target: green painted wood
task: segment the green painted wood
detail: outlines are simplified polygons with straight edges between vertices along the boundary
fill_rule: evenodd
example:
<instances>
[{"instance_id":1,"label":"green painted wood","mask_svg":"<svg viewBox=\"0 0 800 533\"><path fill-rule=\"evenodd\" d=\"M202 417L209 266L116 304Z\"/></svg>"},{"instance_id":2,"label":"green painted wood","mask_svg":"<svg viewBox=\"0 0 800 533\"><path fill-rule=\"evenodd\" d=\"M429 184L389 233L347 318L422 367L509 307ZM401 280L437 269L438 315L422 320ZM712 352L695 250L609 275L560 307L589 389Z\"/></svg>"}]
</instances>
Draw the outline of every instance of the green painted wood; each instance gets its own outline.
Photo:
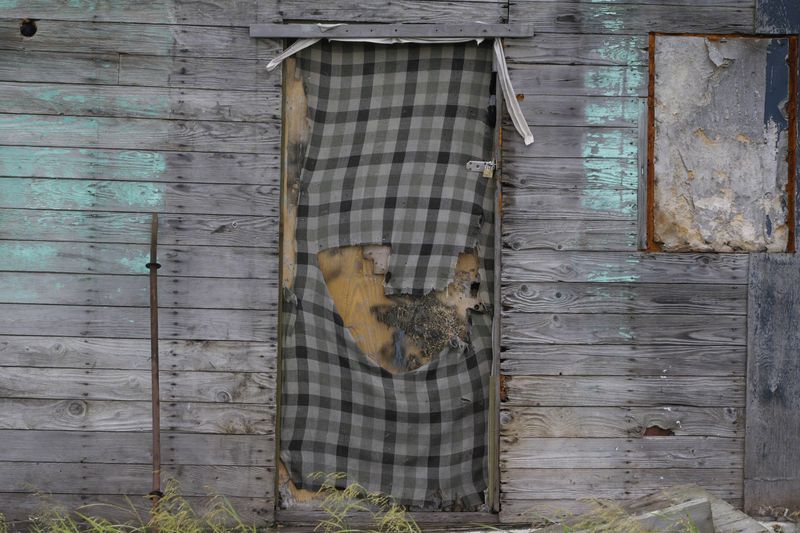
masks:
<instances>
[{"instance_id":1,"label":"green painted wood","mask_svg":"<svg viewBox=\"0 0 800 533\"><path fill-rule=\"evenodd\" d=\"M507 405L540 407L545 406L605 407L628 406L658 406L676 403L701 407L744 407L745 381L743 377L718 377L704 376L700 377L670 376L641 377L595 376L515 376L507 381L508 396Z\"/></svg>"},{"instance_id":2,"label":"green painted wood","mask_svg":"<svg viewBox=\"0 0 800 533\"><path fill-rule=\"evenodd\" d=\"M591 96L536 95L520 101L520 106L530 126L534 128L538 126L582 126L591 127L595 126L612 127L637 127L639 118L639 99L632 97L613 97Z\"/></svg>"},{"instance_id":3,"label":"green painted wood","mask_svg":"<svg viewBox=\"0 0 800 533\"><path fill-rule=\"evenodd\" d=\"M754 254L751 260L748 307L747 408L745 480L745 511L759 513L769 507L792 508L800 507L800 453L796 437L800 429L800 358L798 352L800 341L797 324L800 313L800 264L794 254Z\"/></svg>"},{"instance_id":4,"label":"green painted wood","mask_svg":"<svg viewBox=\"0 0 800 533\"><path fill-rule=\"evenodd\" d=\"M116 180L110 181L70 179L14 178L0 177L0 208L60 210L144 212L185 213L203 214L210 211L220 215L261 215L276 218L278 214L279 194L277 186L269 185L239 185L178 183L172 184Z\"/></svg>"},{"instance_id":5,"label":"green painted wood","mask_svg":"<svg viewBox=\"0 0 800 533\"><path fill-rule=\"evenodd\" d=\"M3 409L4 415L0 422L1 429L79 430L86 431L151 431L151 401L119 401L72 399L61 400L0 398L0 405ZM266 404L249 404L182 402L171 402L163 401L161 405L162 430L196 433L229 434L256 434L273 435L274 407Z\"/></svg>"},{"instance_id":6,"label":"green painted wood","mask_svg":"<svg viewBox=\"0 0 800 533\"><path fill-rule=\"evenodd\" d=\"M264 122L278 120L280 104L280 88L268 84L260 91L235 91L186 89L177 87L170 88L59 84L39 84L7 82L0 84L0 98L4 102L3 111L7 113L55 115L183 119L203 120Z\"/></svg>"},{"instance_id":7,"label":"green painted wood","mask_svg":"<svg viewBox=\"0 0 800 533\"><path fill-rule=\"evenodd\" d=\"M3 367L0 383L5 398L107 400L150 401L150 370L135 371L130 370L45 368L22 367ZM160 380L162 402L193 402L250 403L274 405L274 374L265 373L199 372L163 371Z\"/></svg>"},{"instance_id":8,"label":"green painted wood","mask_svg":"<svg viewBox=\"0 0 800 533\"><path fill-rule=\"evenodd\" d=\"M0 331L13 335L37 335L44 331L53 336L88 337L106 337L144 339L149 338L149 309L143 308L121 307L8 304L0 304ZM159 334L163 339L207 340L274 341L276 337L276 310L190 309L179 309L173 308L159 312Z\"/></svg>"},{"instance_id":9,"label":"green painted wood","mask_svg":"<svg viewBox=\"0 0 800 533\"><path fill-rule=\"evenodd\" d=\"M277 41L250 39L248 27L197 26L181 25L110 23L89 21L62 21L50 19L37 20L37 33L29 39L21 35L18 19L0 19L0 49L9 50L43 52L76 52L96 54L135 54L176 57L194 57L246 59L267 58L281 48Z\"/></svg>"},{"instance_id":10,"label":"green painted wood","mask_svg":"<svg viewBox=\"0 0 800 533\"><path fill-rule=\"evenodd\" d=\"M543 64L623 66L647 65L647 35L641 35L550 33L539 33L536 27L537 33L532 39L513 39L505 41L505 51L508 63L524 63Z\"/></svg>"},{"instance_id":11,"label":"green painted wood","mask_svg":"<svg viewBox=\"0 0 800 533\"><path fill-rule=\"evenodd\" d=\"M644 344L626 345L575 345L510 345L504 350L501 366L504 373L511 376L550 375L602 376L606 375L627 376L745 376L746 349L742 346L684 345L648 345Z\"/></svg>"},{"instance_id":12,"label":"green painted wood","mask_svg":"<svg viewBox=\"0 0 800 533\"><path fill-rule=\"evenodd\" d=\"M514 158L521 155L530 158L575 158L598 159L630 159L636 157L638 150L638 133L636 129L628 128L542 126L535 128L536 142L526 147L517 133L507 123L504 132L504 157Z\"/></svg>"},{"instance_id":13,"label":"green painted wood","mask_svg":"<svg viewBox=\"0 0 800 533\"><path fill-rule=\"evenodd\" d=\"M73 431L0 430L0 443L7 452L4 456L4 461L23 462L79 463L146 464L151 461L151 435L147 432L95 432ZM274 440L271 436L257 435L233 435L187 434L165 431L161 436L163 445L161 459L164 465L221 465L240 466L259 465L268 466L274 464ZM58 447L51 446L54 441L59 443Z\"/></svg>"},{"instance_id":14,"label":"green painted wood","mask_svg":"<svg viewBox=\"0 0 800 533\"><path fill-rule=\"evenodd\" d=\"M53 493L69 493L145 495L151 488L152 466L147 464L139 465L127 465L96 463L60 463L13 462L0 464L0 475L5 481L0 491L16 493L30 491L32 487L48 486ZM187 495L200 496L208 495L206 487L214 487L221 493L235 496L271 498L273 484L269 481L273 474L273 468L262 466L197 466L189 465L169 466L165 465L161 473L164 480L174 478L179 482L183 493Z\"/></svg>"},{"instance_id":15,"label":"green painted wood","mask_svg":"<svg viewBox=\"0 0 800 533\"><path fill-rule=\"evenodd\" d=\"M137 370L150 370L150 352L149 339L86 338L0 335L0 366ZM248 372L275 372L277 355L275 342L210 341L192 340L161 340L159 344L161 368L165 371Z\"/></svg>"},{"instance_id":16,"label":"green painted wood","mask_svg":"<svg viewBox=\"0 0 800 533\"><path fill-rule=\"evenodd\" d=\"M514 250L530 250L535 249L577 251L616 251L631 252L637 250L637 226L635 222L622 220L529 220L523 215L518 217L504 216L503 244Z\"/></svg>"},{"instance_id":17,"label":"green painted wood","mask_svg":"<svg viewBox=\"0 0 800 533\"><path fill-rule=\"evenodd\" d=\"M201 3L191 0L142 0L132 3L121 0L54 0L5 0L0 3L0 18L20 19L25 18L69 21L128 22L147 24L190 24L216 26L248 26L252 21L257 5L265 2L253 0L237 0L233 2L221 0L205 0Z\"/></svg>"},{"instance_id":18,"label":"green painted wood","mask_svg":"<svg viewBox=\"0 0 800 533\"><path fill-rule=\"evenodd\" d=\"M709 5L705 2L680 2L687 5L669 5L646 2L623 4L615 2L563 2L532 0L521 0L511 4L509 16L512 21L534 23L537 33L589 33L639 35L652 32L743 33L754 33L754 4L751 2L744 6L732 7L721 7L715 4Z\"/></svg>"},{"instance_id":19,"label":"green painted wood","mask_svg":"<svg viewBox=\"0 0 800 533\"><path fill-rule=\"evenodd\" d=\"M547 438L501 439L501 468L507 471L518 469L579 468L591 469L682 468L720 468L741 469L744 461L744 439L675 436L670 438L653 437L618 439L597 438L579 439L555 439Z\"/></svg>"},{"instance_id":20,"label":"green painted wood","mask_svg":"<svg viewBox=\"0 0 800 533\"><path fill-rule=\"evenodd\" d=\"M518 251L506 250L503 255L503 282L567 281L612 283L618 282L671 283L700 283L745 284L747 278L748 254L669 254L634 252L630 253L600 252L556 252L544 250L528 251L522 250Z\"/></svg>"},{"instance_id":21,"label":"green painted wood","mask_svg":"<svg viewBox=\"0 0 800 533\"><path fill-rule=\"evenodd\" d=\"M109 150L86 148L17 146L0 146L0 175L10 177L66 178L157 182L249 184L257 185L278 184L279 153L277 147L264 146L260 154L243 154L150 150Z\"/></svg>"},{"instance_id":22,"label":"green painted wood","mask_svg":"<svg viewBox=\"0 0 800 533\"><path fill-rule=\"evenodd\" d=\"M61 116L0 114L0 145L52 147L95 148L111 148L131 150L167 150L259 153L265 145L277 146L280 126L276 123L263 124L257 123L198 121L179 121L175 120Z\"/></svg>"},{"instance_id":23,"label":"green painted wood","mask_svg":"<svg viewBox=\"0 0 800 533\"><path fill-rule=\"evenodd\" d=\"M588 314L578 313L526 314L506 311L503 315L503 345L564 344L650 344L683 345L744 345L746 341L746 316L719 315L713 316L684 314L676 315L630 314Z\"/></svg>"},{"instance_id":24,"label":"green painted wood","mask_svg":"<svg viewBox=\"0 0 800 533\"><path fill-rule=\"evenodd\" d=\"M102 274L124 274L147 275L147 270L145 266L149 260L149 247L145 245L23 241L0 241L0 271ZM278 267L277 256L269 249L237 247L225 247L159 246L160 275L169 276L276 279Z\"/></svg>"},{"instance_id":25,"label":"green painted wood","mask_svg":"<svg viewBox=\"0 0 800 533\"><path fill-rule=\"evenodd\" d=\"M119 307L149 307L149 282L144 276L124 276L35 273L5 273L0 280L0 303L62 305L114 306ZM194 278L161 276L158 280L160 308L175 308L276 310L278 301L277 288L274 283L266 283L262 280L248 279Z\"/></svg>"},{"instance_id":26,"label":"green painted wood","mask_svg":"<svg viewBox=\"0 0 800 533\"><path fill-rule=\"evenodd\" d=\"M501 433L504 438L512 439L517 438L613 438L642 437L647 427L655 426L671 431L678 436L706 436L732 438L741 438L744 434L744 407L697 407L680 404L658 404L651 406L574 407L508 406L501 413Z\"/></svg>"},{"instance_id":27,"label":"green painted wood","mask_svg":"<svg viewBox=\"0 0 800 533\"><path fill-rule=\"evenodd\" d=\"M147 213L117 213L109 212L12 209L0 209L0 233L4 236L25 235L29 240L46 241L68 241L90 243L149 244L151 215ZM277 253L277 217L214 215L172 215L161 213L159 217L159 245L240 246L267 248L268 253Z\"/></svg>"},{"instance_id":28,"label":"green painted wood","mask_svg":"<svg viewBox=\"0 0 800 533\"><path fill-rule=\"evenodd\" d=\"M595 283L514 283L503 286L503 306L517 313L578 313L669 314L747 315L747 287L742 285L665 284Z\"/></svg>"}]
</instances>

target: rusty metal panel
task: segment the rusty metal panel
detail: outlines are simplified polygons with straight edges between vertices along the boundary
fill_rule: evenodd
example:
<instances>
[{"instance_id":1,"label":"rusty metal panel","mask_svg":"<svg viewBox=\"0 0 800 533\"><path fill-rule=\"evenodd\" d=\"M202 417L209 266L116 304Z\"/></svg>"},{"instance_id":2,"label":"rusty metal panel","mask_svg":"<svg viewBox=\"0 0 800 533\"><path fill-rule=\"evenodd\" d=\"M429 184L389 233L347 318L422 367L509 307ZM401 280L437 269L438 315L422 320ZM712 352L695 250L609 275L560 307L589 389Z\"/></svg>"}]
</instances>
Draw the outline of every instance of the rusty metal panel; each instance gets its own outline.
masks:
<instances>
[{"instance_id":1,"label":"rusty metal panel","mask_svg":"<svg viewBox=\"0 0 800 533\"><path fill-rule=\"evenodd\" d=\"M794 159L793 131L796 114L796 78L789 67L791 57L796 57L796 39L675 35L655 35L651 58L651 142L650 183L652 190L650 210L651 246L666 251L785 251L793 248L793 171L787 161Z\"/></svg>"}]
</instances>

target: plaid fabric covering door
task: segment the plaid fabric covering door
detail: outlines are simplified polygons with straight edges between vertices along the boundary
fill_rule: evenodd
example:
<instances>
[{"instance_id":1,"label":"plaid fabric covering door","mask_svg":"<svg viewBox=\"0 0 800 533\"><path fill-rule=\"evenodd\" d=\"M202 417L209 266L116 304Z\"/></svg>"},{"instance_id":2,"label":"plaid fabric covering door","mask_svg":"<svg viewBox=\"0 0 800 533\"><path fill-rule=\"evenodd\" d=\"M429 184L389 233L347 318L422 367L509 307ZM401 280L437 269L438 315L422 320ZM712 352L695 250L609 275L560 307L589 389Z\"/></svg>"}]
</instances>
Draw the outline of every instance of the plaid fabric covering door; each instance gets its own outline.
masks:
<instances>
[{"instance_id":1,"label":"plaid fabric covering door","mask_svg":"<svg viewBox=\"0 0 800 533\"><path fill-rule=\"evenodd\" d=\"M307 95L312 135L302 172L296 235L296 275L293 291L284 291L281 459L298 487L317 490L319 481L309 477L316 472L348 474L341 485L356 481L370 490L383 492L414 508L479 510L487 483L486 457L487 449L488 387L491 359L491 314L471 313L470 343L445 350L429 364L410 372L392 375L361 353L330 298L315 255L322 249L349 245L386 244L392 246L386 292L420 294L448 286L460 251L477 246L483 259L480 267L481 291L492 291L494 183L464 168L467 161L490 158L492 127L487 122L492 60L492 47L473 44L392 45L321 42L298 54Z\"/></svg>"}]
</instances>

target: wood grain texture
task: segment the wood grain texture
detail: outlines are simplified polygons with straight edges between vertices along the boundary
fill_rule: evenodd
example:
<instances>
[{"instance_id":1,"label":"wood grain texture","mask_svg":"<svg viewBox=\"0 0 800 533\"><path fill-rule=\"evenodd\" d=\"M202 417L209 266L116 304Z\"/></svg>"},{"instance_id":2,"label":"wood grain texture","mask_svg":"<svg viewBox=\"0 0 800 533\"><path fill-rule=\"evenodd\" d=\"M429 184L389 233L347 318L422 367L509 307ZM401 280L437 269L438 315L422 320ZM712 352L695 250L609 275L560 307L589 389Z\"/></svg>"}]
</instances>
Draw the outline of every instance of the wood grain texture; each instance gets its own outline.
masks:
<instances>
[{"instance_id":1,"label":"wood grain texture","mask_svg":"<svg viewBox=\"0 0 800 533\"><path fill-rule=\"evenodd\" d=\"M670 468L742 468L744 457L744 443L742 439L672 436L668 437L649 437L618 439L599 438L577 439L532 438L520 439L501 439L501 467L507 471L517 469L580 468L601 469Z\"/></svg>"},{"instance_id":2,"label":"wood grain texture","mask_svg":"<svg viewBox=\"0 0 800 533\"><path fill-rule=\"evenodd\" d=\"M49 335L57 336L134 338L138 339L149 338L149 309L127 307L30 305L21 304L0 304L0 330L10 335L38 335L44 327ZM159 313L159 335L165 339L267 341L276 339L276 310L190 309L173 309Z\"/></svg>"},{"instance_id":3,"label":"wood grain texture","mask_svg":"<svg viewBox=\"0 0 800 533\"><path fill-rule=\"evenodd\" d=\"M49 83L39 84L7 82L0 84L0 97L4 102L3 111L7 113L24 114L182 119L230 121L264 122L278 119L280 100L279 88L268 85L260 91L233 91L175 88L55 84Z\"/></svg>"},{"instance_id":4,"label":"wood grain texture","mask_svg":"<svg viewBox=\"0 0 800 533\"><path fill-rule=\"evenodd\" d=\"M507 381L508 396L507 405L522 406L573 406L578 407L657 406L665 404L675 404L702 407L744 407L744 377L706 377L664 376L649 377L589 376L515 376Z\"/></svg>"},{"instance_id":5,"label":"wood grain texture","mask_svg":"<svg viewBox=\"0 0 800 533\"><path fill-rule=\"evenodd\" d=\"M582 65L613 66L647 66L647 37L642 35L590 34L560 33L540 33L536 27L537 34L528 39L510 39L505 42L505 51L508 63Z\"/></svg>"},{"instance_id":6,"label":"wood grain texture","mask_svg":"<svg viewBox=\"0 0 800 533\"><path fill-rule=\"evenodd\" d=\"M794 254L757 254L752 256L749 283L747 382L747 407L745 481L745 510L754 513L767 506L777 507L800 508L800 453L796 437L800 429L800 359L797 354L800 340L797 324L800 313L800 264Z\"/></svg>"},{"instance_id":7,"label":"wood grain texture","mask_svg":"<svg viewBox=\"0 0 800 533\"><path fill-rule=\"evenodd\" d=\"M0 144L8 146L26 145L30 146L88 148L109 148L129 150L161 150L260 153L264 145L276 145L279 137L278 123L253 123L94 117L72 117L68 116L0 114Z\"/></svg>"},{"instance_id":8,"label":"wood grain texture","mask_svg":"<svg viewBox=\"0 0 800 533\"><path fill-rule=\"evenodd\" d=\"M536 499L575 499L588 497L618 499L644 497L667 486L692 483L700 485L721 498L740 498L742 489L741 473L740 469L716 469L671 468L667 469L515 469L504 472L502 489L504 499L511 500Z\"/></svg>"},{"instance_id":9,"label":"wood grain texture","mask_svg":"<svg viewBox=\"0 0 800 533\"><path fill-rule=\"evenodd\" d=\"M509 67L510 75L515 91L527 98L533 98L540 95L629 97L646 97L647 75L646 68L638 65L627 66L563 65L535 65L517 64Z\"/></svg>"},{"instance_id":10,"label":"wood grain texture","mask_svg":"<svg viewBox=\"0 0 800 533\"><path fill-rule=\"evenodd\" d=\"M104 463L73 463L5 462L0 464L0 476L5 481L0 491L16 493L47 488L47 492L60 493L71 493L144 495L149 491L152 465L131 465ZM264 466L247 466L163 465L162 479L176 479L180 484L182 493L193 496L207 496L207 487L213 487L220 492L234 496L271 498L272 490L271 479L273 468Z\"/></svg>"},{"instance_id":11,"label":"wood grain texture","mask_svg":"<svg viewBox=\"0 0 800 533\"><path fill-rule=\"evenodd\" d=\"M411 23L476 22L497 23L506 21L508 3L504 1L471 0L467 1L445 1L395 0L390 3L365 3L352 0L345 0L334 3L309 5L301 0L274 0L278 16L284 21L308 21L360 23L371 22Z\"/></svg>"},{"instance_id":12,"label":"wood grain texture","mask_svg":"<svg viewBox=\"0 0 800 533\"><path fill-rule=\"evenodd\" d=\"M539 250L535 251L505 251L503 259L505 267L503 271L504 282L567 281L583 282L624 282L744 284L747 278L748 258L747 254L675 254L592 252L557 252Z\"/></svg>"},{"instance_id":13,"label":"wood grain texture","mask_svg":"<svg viewBox=\"0 0 800 533\"><path fill-rule=\"evenodd\" d=\"M732 407L696 407L677 404L662 404L649 407L548 407L516 406L506 407L501 413L501 435L509 439L532 438L641 438L647 428L654 426L671 431L677 436L706 436L730 438L742 437L744 433L744 409Z\"/></svg>"},{"instance_id":14,"label":"wood grain texture","mask_svg":"<svg viewBox=\"0 0 800 533\"><path fill-rule=\"evenodd\" d=\"M509 217L552 220L606 220L635 221L637 213L637 191L614 189L594 189L583 191L555 191L547 189L539 190L515 190L511 189L503 196L504 204L504 211Z\"/></svg>"},{"instance_id":15,"label":"wood grain texture","mask_svg":"<svg viewBox=\"0 0 800 533\"><path fill-rule=\"evenodd\" d=\"M747 289L744 285L713 285L691 284L686 285L631 283L608 284L560 283L515 283L504 286L503 306L517 313L572 313L679 314L732 315L746 315Z\"/></svg>"},{"instance_id":16,"label":"wood grain texture","mask_svg":"<svg viewBox=\"0 0 800 533\"><path fill-rule=\"evenodd\" d=\"M145 308L149 306L149 283L143 276L121 276L30 273L6 273L0 279L0 303L92 306L137 307ZM231 309L276 310L278 301L277 289L274 284L252 279L185 278L161 276L158 280L160 308Z\"/></svg>"},{"instance_id":17,"label":"wood grain texture","mask_svg":"<svg viewBox=\"0 0 800 533\"><path fill-rule=\"evenodd\" d=\"M508 185L518 189L596 189L623 189L636 190L638 185L638 169L636 159L593 157L551 158L544 157L534 158L521 155L504 159L503 176L504 185Z\"/></svg>"},{"instance_id":18,"label":"wood grain texture","mask_svg":"<svg viewBox=\"0 0 800 533\"><path fill-rule=\"evenodd\" d=\"M619 376L745 376L745 346L725 346L625 345L510 345L503 352L502 369L505 374L511 376L551 375L602 376L608 375Z\"/></svg>"},{"instance_id":19,"label":"wood grain texture","mask_svg":"<svg viewBox=\"0 0 800 533\"><path fill-rule=\"evenodd\" d=\"M139 401L150 399L149 372L129 370L83 369L17 367L3 367L0 383L5 398L53 399L120 400ZM274 375L270 373L202 372L181 372L168 370L161 373L161 401L243 403L252 403L274 405Z\"/></svg>"},{"instance_id":20,"label":"wood grain texture","mask_svg":"<svg viewBox=\"0 0 800 533\"><path fill-rule=\"evenodd\" d=\"M280 48L278 42L265 39L250 39L248 27L199 26L183 25L110 23L90 21L63 21L47 19L37 21L37 32L33 38L27 38L21 35L18 20L0 18L0 49L8 50L41 52L64 51L98 54L137 54L162 56L251 59L269 57Z\"/></svg>"},{"instance_id":21,"label":"wood grain texture","mask_svg":"<svg viewBox=\"0 0 800 533\"><path fill-rule=\"evenodd\" d=\"M532 0L518 0L510 4L510 19L518 23L533 22L538 33L585 33L641 35L652 31L657 32L738 33L753 33L754 7L752 2L745 5L728 6L710 5L704 2L681 2L681 6L646 2L623 4L612 2L563 2Z\"/></svg>"},{"instance_id":22,"label":"wood grain texture","mask_svg":"<svg viewBox=\"0 0 800 533\"><path fill-rule=\"evenodd\" d=\"M557 126L540 126L536 128L537 141L529 146L525 146L518 134L511 127L507 121L504 125L504 157L512 157L523 156L533 158L576 158L623 159L635 158L637 153L638 133L636 129L630 128L581 127Z\"/></svg>"},{"instance_id":23,"label":"wood grain texture","mask_svg":"<svg viewBox=\"0 0 800 533\"><path fill-rule=\"evenodd\" d=\"M522 215L518 217L504 216L503 233L503 245L514 250L533 250L537 249L567 251L612 251L629 252L637 250L637 224L629 220L544 220L529 219Z\"/></svg>"},{"instance_id":24,"label":"wood grain texture","mask_svg":"<svg viewBox=\"0 0 800 533\"><path fill-rule=\"evenodd\" d=\"M125 339L25 336L1 335L0 340L0 366L137 370L150 370L149 341L144 339ZM200 371L276 372L276 348L274 342L206 341L162 340L159 345L160 349L159 359L163 371Z\"/></svg>"},{"instance_id":25,"label":"wood grain texture","mask_svg":"<svg viewBox=\"0 0 800 533\"><path fill-rule=\"evenodd\" d=\"M151 215L147 213L113 212L102 212L83 210L72 210L68 211L41 209L36 210L5 208L0 211L0 226L3 236L24 235L28 240L45 241L66 241L90 243L147 244L149 240L149 227ZM208 214L192 215L159 214L159 244L163 246L176 245L209 246L239 246L264 248L266 253L276 253L278 235L275 216L223 215Z\"/></svg>"},{"instance_id":26,"label":"wood grain texture","mask_svg":"<svg viewBox=\"0 0 800 533\"><path fill-rule=\"evenodd\" d=\"M274 86L277 75L268 73L265 68L268 60L230 58L226 59L162 56L154 56L131 54L120 55L118 77L120 85L218 89L236 91L257 91L266 86ZM235 84L231 84L232 79L236 80ZM44 78L37 81L49 81Z\"/></svg>"},{"instance_id":27,"label":"wood grain texture","mask_svg":"<svg viewBox=\"0 0 800 533\"><path fill-rule=\"evenodd\" d=\"M124 431L149 432L151 428L151 404L149 400L131 401L117 401L74 399L59 400L51 399L26 399L0 398L0 406L5 414L0 423L1 429L97 431ZM252 404L177 402L162 401L161 406L162 430L193 433L274 435L274 406L260 403Z\"/></svg>"},{"instance_id":28,"label":"wood grain texture","mask_svg":"<svg viewBox=\"0 0 800 533\"><path fill-rule=\"evenodd\" d=\"M538 95L534 97L524 99L520 102L520 106L531 127L542 126L574 126L633 127L637 126L638 112L638 98L630 97L576 96L549 95Z\"/></svg>"},{"instance_id":29,"label":"wood grain texture","mask_svg":"<svg viewBox=\"0 0 800 533\"><path fill-rule=\"evenodd\" d=\"M75 83L84 84L116 84L119 80L120 55L114 54L94 54L78 53L67 51L63 53L36 52L4 50L0 57L0 81L23 82Z\"/></svg>"},{"instance_id":30,"label":"wood grain texture","mask_svg":"<svg viewBox=\"0 0 800 533\"><path fill-rule=\"evenodd\" d=\"M505 311L503 315L503 345L572 344L655 344L678 345L746 345L746 316L719 315L713 316L684 314L678 315L631 314L581 314L577 313L543 314L523 314Z\"/></svg>"},{"instance_id":31,"label":"wood grain texture","mask_svg":"<svg viewBox=\"0 0 800 533\"><path fill-rule=\"evenodd\" d=\"M61 147L55 148L12 145L14 146L0 146L0 175L10 177L60 178L157 182L242 184L261 185L278 184L279 151L277 147L265 146L260 154L252 154L147 150L110 150Z\"/></svg>"},{"instance_id":32,"label":"wood grain texture","mask_svg":"<svg viewBox=\"0 0 800 533\"><path fill-rule=\"evenodd\" d=\"M32 241L0 241L0 271L84 273L89 274L146 274L147 246L123 244L56 243ZM278 269L277 260L272 249L233 247L222 248L179 246L164 246L159 249L159 260L162 265L161 274L167 276L274 279Z\"/></svg>"},{"instance_id":33,"label":"wood grain texture","mask_svg":"<svg viewBox=\"0 0 800 533\"><path fill-rule=\"evenodd\" d=\"M23 4L11 3L0 6L0 17L17 19L26 18L71 21L84 21L88 18L97 22L127 22L147 24L190 24L216 26L248 26L252 21L257 5L265 2L253 0L238 0L234 2L218 0L142 0L133 4L126 2L104 2L100 0L57 1L41 0L28 0Z\"/></svg>"},{"instance_id":34,"label":"wood grain texture","mask_svg":"<svg viewBox=\"0 0 800 533\"><path fill-rule=\"evenodd\" d=\"M98 462L120 464L147 464L151 461L149 432L94 432L72 431L0 430L0 443L6 451L3 460L8 462L87 463ZM233 435L191 434L164 432L162 436L162 463L172 465L213 465L246 466L251 465L268 466L274 463L274 441L272 436L256 435ZM59 446L53 446L53 442L58 442Z\"/></svg>"}]
</instances>

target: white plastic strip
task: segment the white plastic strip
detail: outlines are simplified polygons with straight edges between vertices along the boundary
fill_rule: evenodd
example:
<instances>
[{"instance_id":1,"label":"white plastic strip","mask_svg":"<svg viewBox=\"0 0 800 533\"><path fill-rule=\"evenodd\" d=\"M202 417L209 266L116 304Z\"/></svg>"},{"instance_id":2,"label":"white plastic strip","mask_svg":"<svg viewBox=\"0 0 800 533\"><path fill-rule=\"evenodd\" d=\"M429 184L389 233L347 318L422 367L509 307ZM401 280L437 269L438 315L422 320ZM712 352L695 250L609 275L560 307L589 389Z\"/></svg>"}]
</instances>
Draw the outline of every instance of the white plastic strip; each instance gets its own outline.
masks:
<instances>
[{"instance_id":1,"label":"white plastic strip","mask_svg":"<svg viewBox=\"0 0 800 533\"><path fill-rule=\"evenodd\" d=\"M534 137L527 123L517 100L507 67L505 57L500 39L494 39L494 49L498 76L506 105L513 124L516 130L524 140L525 146L534 143ZM480 43L483 39L437 38L386 38L370 39L348 38L334 38L330 40L349 42L370 42L382 44L413 43L447 43L466 42L474 40ZM269 62L266 67L267 71L271 72L281 64L287 58L321 40L319 37L299 40Z\"/></svg>"},{"instance_id":2,"label":"white plastic strip","mask_svg":"<svg viewBox=\"0 0 800 533\"><path fill-rule=\"evenodd\" d=\"M534 143L534 137L519 106L506 64L504 53L500 39L494 39L494 48L499 79L507 109L517 132L523 137L526 146Z\"/></svg>"}]
</instances>

